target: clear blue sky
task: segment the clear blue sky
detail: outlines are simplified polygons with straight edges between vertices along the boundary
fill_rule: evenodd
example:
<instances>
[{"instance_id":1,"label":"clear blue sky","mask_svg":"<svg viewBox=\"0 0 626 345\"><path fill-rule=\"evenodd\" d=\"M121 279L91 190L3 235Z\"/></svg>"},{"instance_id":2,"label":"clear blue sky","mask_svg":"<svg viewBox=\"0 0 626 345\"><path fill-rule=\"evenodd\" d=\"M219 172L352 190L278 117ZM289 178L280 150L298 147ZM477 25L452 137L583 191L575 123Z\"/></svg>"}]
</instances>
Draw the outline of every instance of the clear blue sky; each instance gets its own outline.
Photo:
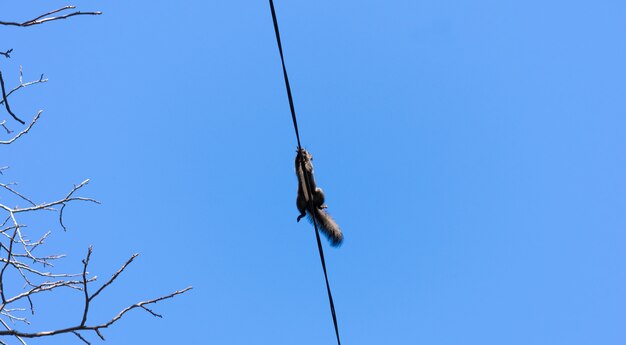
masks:
<instances>
[{"instance_id":1,"label":"clear blue sky","mask_svg":"<svg viewBox=\"0 0 626 345\"><path fill-rule=\"evenodd\" d=\"M314 155L318 184L326 190L329 210L344 230L345 243L339 250L324 244L343 344L510 344L626 344L626 51L626 4L622 1L318 1L275 1L304 144ZM15 145L2 148L2 165L11 165L1 181L20 181L20 189L42 202L56 198L87 177L92 181L83 194L103 201L101 206L74 204L66 210L66 234L51 219L47 226L55 230L47 250L69 254L63 266L78 271L88 244L94 244L91 271L106 280L134 251L142 255L93 307L92 322L104 321L126 305L192 285L190 294L154 307L166 317L158 320L138 310L104 333L109 344L334 344L334 334L313 230L308 223L296 223L294 159L296 145L267 1L74 1L80 10L103 10L101 17L81 17L31 28L1 28L1 49L15 48L12 59L0 61L8 85L15 85L20 64L29 80L44 72L51 82L20 91L11 104L23 116L45 109L39 124ZM41 296L34 324L68 326L80 312L81 294L66 294L63 301ZM0 20L25 20L69 2L8 1L0 5ZM49 343L66 344L75 339L66 335Z\"/></svg>"}]
</instances>

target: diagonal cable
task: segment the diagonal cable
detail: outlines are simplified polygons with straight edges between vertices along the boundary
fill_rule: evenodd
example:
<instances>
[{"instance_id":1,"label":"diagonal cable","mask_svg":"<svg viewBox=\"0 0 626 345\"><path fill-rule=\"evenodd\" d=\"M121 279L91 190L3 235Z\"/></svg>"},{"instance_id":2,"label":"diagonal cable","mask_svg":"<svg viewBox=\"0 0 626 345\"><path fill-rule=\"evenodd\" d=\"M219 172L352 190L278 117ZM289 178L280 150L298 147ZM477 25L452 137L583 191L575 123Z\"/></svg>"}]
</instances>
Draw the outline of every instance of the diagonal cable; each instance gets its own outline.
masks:
<instances>
[{"instance_id":1,"label":"diagonal cable","mask_svg":"<svg viewBox=\"0 0 626 345\"><path fill-rule=\"evenodd\" d=\"M287 94L298 146L298 155L301 155L301 145L298 128L294 104L288 77L284 59L278 24L273 2L273 0L269 0L272 17L279 51L280 55ZM333 300L328 278L324 255L319 233L317 225L317 221L314 212L310 212L313 220L318 248L326 284L331 312L338 345L341 345L336 314ZM305 180L307 187L309 203L309 209L313 208L311 191L309 178L307 174L305 174ZM304 160L300 159L302 171L305 171Z\"/></svg>"}]
</instances>

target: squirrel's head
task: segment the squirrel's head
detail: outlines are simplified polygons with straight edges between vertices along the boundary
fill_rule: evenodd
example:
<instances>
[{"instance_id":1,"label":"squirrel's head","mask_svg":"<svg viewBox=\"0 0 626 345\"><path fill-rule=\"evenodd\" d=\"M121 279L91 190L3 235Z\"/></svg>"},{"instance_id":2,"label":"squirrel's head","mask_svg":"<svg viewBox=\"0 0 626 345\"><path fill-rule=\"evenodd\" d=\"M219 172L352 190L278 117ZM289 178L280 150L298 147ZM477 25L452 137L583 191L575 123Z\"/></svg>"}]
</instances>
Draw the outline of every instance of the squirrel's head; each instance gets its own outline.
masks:
<instances>
[{"instance_id":1,"label":"squirrel's head","mask_svg":"<svg viewBox=\"0 0 626 345\"><path fill-rule=\"evenodd\" d=\"M306 150L307 149L301 148L299 152L302 156L305 161L309 160L313 160L313 156ZM298 150L295 151L298 153ZM297 156L298 158L298 155Z\"/></svg>"}]
</instances>

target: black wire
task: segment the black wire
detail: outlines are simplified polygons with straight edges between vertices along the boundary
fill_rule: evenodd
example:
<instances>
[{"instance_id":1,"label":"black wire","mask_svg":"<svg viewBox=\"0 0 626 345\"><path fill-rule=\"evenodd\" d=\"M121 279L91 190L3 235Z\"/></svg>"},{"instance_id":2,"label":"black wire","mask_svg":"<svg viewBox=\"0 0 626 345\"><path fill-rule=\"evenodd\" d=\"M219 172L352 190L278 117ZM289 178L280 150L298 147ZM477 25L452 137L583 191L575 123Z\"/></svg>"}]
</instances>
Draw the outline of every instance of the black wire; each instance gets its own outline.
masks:
<instances>
[{"instance_id":1,"label":"black wire","mask_svg":"<svg viewBox=\"0 0 626 345\"><path fill-rule=\"evenodd\" d=\"M304 161L301 156L301 146L297 122L294 104L284 59L277 19L274 7L273 0L269 0L274 27L282 65L283 72L292 118L298 146L298 154L301 165L302 171L306 171L304 165ZM316 220L314 212L310 212L313 220L318 248L326 284L330 307L338 345L341 345L338 326L334 304L328 278L327 273L324 255ZM309 208L313 210L310 182L308 178L308 175L304 174L309 200Z\"/></svg>"},{"instance_id":2,"label":"black wire","mask_svg":"<svg viewBox=\"0 0 626 345\"><path fill-rule=\"evenodd\" d=\"M301 149L301 145L297 123L296 115L290 86L284 59L277 18L275 12L274 6L272 0L270 0L270 4L273 21L277 42L281 60L285 84L288 96L291 114L296 135L299 150Z\"/></svg>"}]
</instances>

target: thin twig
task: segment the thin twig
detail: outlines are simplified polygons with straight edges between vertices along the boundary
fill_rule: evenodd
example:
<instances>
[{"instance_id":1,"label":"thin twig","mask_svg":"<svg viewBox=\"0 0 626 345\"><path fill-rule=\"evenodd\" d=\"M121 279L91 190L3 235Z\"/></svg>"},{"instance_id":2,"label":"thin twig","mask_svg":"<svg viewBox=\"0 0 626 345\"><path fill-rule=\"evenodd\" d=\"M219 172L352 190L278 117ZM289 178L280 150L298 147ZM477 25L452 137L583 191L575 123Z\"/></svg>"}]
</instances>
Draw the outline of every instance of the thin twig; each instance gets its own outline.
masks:
<instances>
[{"instance_id":1,"label":"thin twig","mask_svg":"<svg viewBox=\"0 0 626 345\"><path fill-rule=\"evenodd\" d=\"M90 301L100 294L99 293L112 283L125 269L128 265L132 263L132 261L140 254L136 253L131 256L131 257L110 279L97 290L94 294L89 297L89 301Z\"/></svg>"},{"instance_id":2,"label":"thin twig","mask_svg":"<svg viewBox=\"0 0 626 345\"><path fill-rule=\"evenodd\" d=\"M9 129L6 125L6 120L2 120L4 121L0 122L0 126L2 126L5 130L8 133L6 134L11 134L13 131Z\"/></svg>"},{"instance_id":3,"label":"thin twig","mask_svg":"<svg viewBox=\"0 0 626 345\"><path fill-rule=\"evenodd\" d=\"M83 315L82 320L80 326L84 326L86 322L89 309L90 300L87 285L87 277L86 279L88 265L92 251L93 247L89 245L88 252L86 257L87 258L82 261L83 263L83 271L82 275L83 281L83 290L85 298L85 302Z\"/></svg>"},{"instance_id":4,"label":"thin twig","mask_svg":"<svg viewBox=\"0 0 626 345\"><path fill-rule=\"evenodd\" d=\"M25 134L29 132L29 131L37 121L43 111L44 110L40 110L36 115L28 126L14 137L8 140L4 141L0 141L0 144L7 145L12 143L18 139Z\"/></svg>"},{"instance_id":5,"label":"thin twig","mask_svg":"<svg viewBox=\"0 0 626 345\"><path fill-rule=\"evenodd\" d=\"M22 199L27 201L28 202L33 206L36 206L36 204L28 198L20 193L11 188L8 184L6 184L0 183L0 187L4 188L8 190L12 193L16 195Z\"/></svg>"},{"instance_id":6,"label":"thin twig","mask_svg":"<svg viewBox=\"0 0 626 345\"><path fill-rule=\"evenodd\" d=\"M7 111L14 119L22 124L25 124L25 122L17 117L11 110L7 100L7 96L5 88L4 80L2 76L2 72L0 70L0 85L2 93L2 98L4 102L5 107Z\"/></svg>"},{"instance_id":7,"label":"thin twig","mask_svg":"<svg viewBox=\"0 0 626 345\"><path fill-rule=\"evenodd\" d=\"M89 345L92 343L89 342L76 331L71 332L75 335L81 340L85 343Z\"/></svg>"}]
</instances>

